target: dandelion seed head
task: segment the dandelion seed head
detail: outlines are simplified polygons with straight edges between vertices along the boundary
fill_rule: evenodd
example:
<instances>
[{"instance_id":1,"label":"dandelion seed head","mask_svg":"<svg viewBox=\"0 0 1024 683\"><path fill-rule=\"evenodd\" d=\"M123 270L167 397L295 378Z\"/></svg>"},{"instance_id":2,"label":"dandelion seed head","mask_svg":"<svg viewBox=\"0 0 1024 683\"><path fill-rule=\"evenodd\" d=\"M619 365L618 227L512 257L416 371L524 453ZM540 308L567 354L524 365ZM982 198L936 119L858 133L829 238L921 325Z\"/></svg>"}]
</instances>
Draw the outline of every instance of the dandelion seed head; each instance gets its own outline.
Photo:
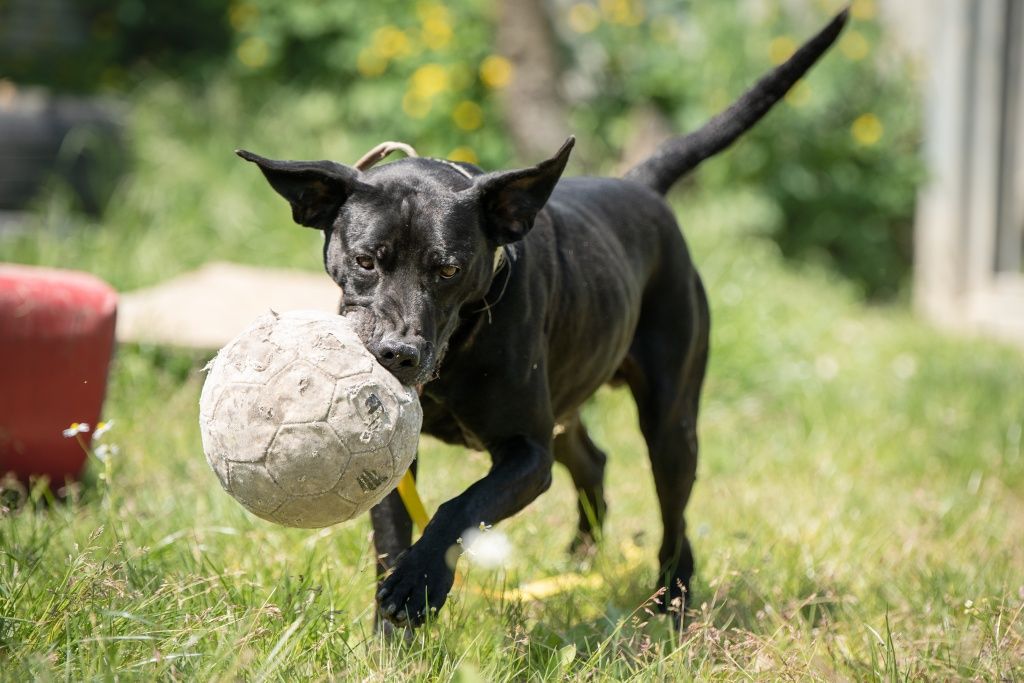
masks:
<instances>
[{"instance_id":1,"label":"dandelion seed head","mask_svg":"<svg viewBox=\"0 0 1024 683\"><path fill-rule=\"evenodd\" d=\"M463 535L461 544L470 560L473 564L490 569L495 569L506 565L512 550L511 544L506 534L502 532L481 524L479 528L471 528L466 530Z\"/></svg>"},{"instance_id":2,"label":"dandelion seed head","mask_svg":"<svg viewBox=\"0 0 1024 683\"><path fill-rule=\"evenodd\" d=\"M116 457L119 453L119 447L115 444L100 444L94 451L94 455L101 461L106 462L111 457Z\"/></svg>"}]
</instances>

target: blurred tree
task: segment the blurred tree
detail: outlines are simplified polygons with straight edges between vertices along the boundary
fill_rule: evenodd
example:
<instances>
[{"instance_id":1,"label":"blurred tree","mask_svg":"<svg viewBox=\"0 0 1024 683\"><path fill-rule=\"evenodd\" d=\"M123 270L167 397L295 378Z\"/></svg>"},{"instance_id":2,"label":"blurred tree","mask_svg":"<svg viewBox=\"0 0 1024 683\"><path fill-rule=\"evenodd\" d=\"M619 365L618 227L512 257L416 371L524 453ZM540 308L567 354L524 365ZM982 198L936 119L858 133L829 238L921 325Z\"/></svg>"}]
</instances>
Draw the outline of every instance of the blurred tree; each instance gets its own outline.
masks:
<instances>
[{"instance_id":1,"label":"blurred tree","mask_svg":"<svg viewBox=\"0 0 1024 683\"><path fill-rule=\"evenodd\" d=\"M540 160L553 154L569 134L568 109L561 91L562 67L554 29L544 0L500 0L497 27L497 44L499 53L505 57L511 66L511 80L501 93L503 117L518 154L523 160Z\"/></svg>"}]
</instances>

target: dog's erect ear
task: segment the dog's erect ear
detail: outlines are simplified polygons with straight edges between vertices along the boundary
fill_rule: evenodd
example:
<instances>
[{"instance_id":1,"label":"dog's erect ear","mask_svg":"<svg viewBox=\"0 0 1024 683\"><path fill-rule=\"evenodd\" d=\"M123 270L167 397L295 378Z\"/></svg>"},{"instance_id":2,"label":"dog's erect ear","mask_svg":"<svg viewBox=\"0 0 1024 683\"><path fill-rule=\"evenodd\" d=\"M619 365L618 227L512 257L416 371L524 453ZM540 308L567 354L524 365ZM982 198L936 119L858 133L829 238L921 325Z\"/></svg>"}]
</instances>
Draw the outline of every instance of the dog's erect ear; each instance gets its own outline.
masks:
<instances>
[{"instance_id":1,"label":"dog's erect ear","mask_svg":"<svg viewBox=\"0 0 1024 683\"><path fill-rule=\"evenodd\" d=\"M359 180L359 171L333 161L281 161L268 159L244 150L236 150L237 155L258 165L271 186L291 204L293 219L297 224L320 229L330 228L341 206L355 190L369 187Z\"/></svg>"},{"instance_id":2,"label":"dog's erect ear","mask_svg":"<svg viewBox=\"0 0 1024 683\"><path fill-rule=\"evenodd\" d=\"M575 137L569 137L554 157L529 168L489 173L479 177L472 188L479 194L483 216L485 232L499 245L521 240L532 227L536 216L543 207L564 170L575 141Z\"/></svg>"}]
</instances>

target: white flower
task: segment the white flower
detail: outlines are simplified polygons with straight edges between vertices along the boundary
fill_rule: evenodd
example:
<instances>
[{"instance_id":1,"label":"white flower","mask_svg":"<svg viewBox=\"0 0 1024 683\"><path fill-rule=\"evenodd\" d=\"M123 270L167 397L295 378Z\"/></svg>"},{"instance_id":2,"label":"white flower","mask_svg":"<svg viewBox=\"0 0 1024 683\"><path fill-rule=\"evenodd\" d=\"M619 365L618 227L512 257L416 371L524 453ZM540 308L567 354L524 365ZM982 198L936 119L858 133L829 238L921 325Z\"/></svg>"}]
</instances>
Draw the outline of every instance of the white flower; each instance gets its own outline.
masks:
<instances>
[{"instance_id":1,"label":"white flower","mask_svg":"<svg viewBox=\"0 0 1024 683\"><path fill-rule=\"evenodd\" d=\"M94 455L100 460L104 462L111 456L117 456L119 453L119 448L116 444L112 445L108 444L100 444L94 451Z\"/></svg>"},{"instance_id":2,"label":"white flower","mask_svg":"<svg viewBox=\"0 0 1024 683\"><path fill-rule=\"evenodd\" d=\"M512 547L507 535L500 531L481 525L479 529L470 528L463 533L461 541L465 551L472 563L488 569L496 569L506 564L511 553Z\"/></svg>"},{"instance_id":3,"label":"white flower","mask_svg":"<svg viewBox=\"0 0 1024 683\"><path fill-rule=\"evenodd\" d=\"M110 420L108 421L101 421L97 424L96 428L93 433L93 438L98 440L108 431L113 427L114 421Z\"/></svg>"},{"instance_id":4,"label":"white flower","mask_svg":"<svg viewBox=\"0 0 1024 683\"><path fill-rule=\"evenodd\" d=\"M75 437L80 433L84 433L89 431L90 427L88 423L81 423L75 422L62 432L65 438L71 438Z\"/></svg>"}]
</instances>

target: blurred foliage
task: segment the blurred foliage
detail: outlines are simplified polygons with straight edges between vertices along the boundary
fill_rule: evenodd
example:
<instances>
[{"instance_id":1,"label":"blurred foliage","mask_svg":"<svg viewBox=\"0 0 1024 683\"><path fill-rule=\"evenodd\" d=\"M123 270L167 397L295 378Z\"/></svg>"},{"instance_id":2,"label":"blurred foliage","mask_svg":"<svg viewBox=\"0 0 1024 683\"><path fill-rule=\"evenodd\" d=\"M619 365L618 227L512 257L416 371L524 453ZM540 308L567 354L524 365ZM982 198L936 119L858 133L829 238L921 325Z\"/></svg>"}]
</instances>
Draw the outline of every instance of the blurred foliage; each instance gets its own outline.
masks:
<instances>
[{"instance_id":1,"label":"blurred foliage","mask_svg":"<svg viewBox=\"0 0 1024 683\"><path fill-rule=\"evenodd\" d=\"M201 79L220 66L232 43L230 27L225 20L226 0L175 0L171 2L147 2L143 0L0 0L0 76L22 83L43 84L64 92L84 92L124 90L157 71L179 78Z\"/></svg>"},{"instance_id":2,"label":"blurred foliage","mask_svg":"<svg viewBox=\"0 0 1024 683\"><path fill-rule=\"evenodd\" d=\"M851 7L852 20L837 44L785 100L731 150L705 166L692 181L712 190L745 185L765 194L777 209L768 229L786 256L824 260L854 281L869 298L889 297L901 291L910 269L913 212L917 185L924 175L917 154L920 131L919 105L910 67L883 33L874 0L856 0ZM783 60L819 29L840 3L818 2L820 12L808 12L808 2L688 2L683 11L670 9L677 3L651 1L645 6L624 0L608 0L595 5L577 2L568 7L565 24L579 37L572 43L582 81L595 83L585 105L577 107L577 128L593 134L592 144L605 144L604 155L613 155L629 141L634 106L651 101L671 120L673 130L690 131L730 104L762 74Z\"/></svg>"},{"instance_id":3,"label":"blurred foliage","mask_svg":"<svg viewBox=\"0 0 1024 683\"><path fill-rule=\"evenodd\" d=\"M508 61L493 53L494 3L483 0L461 0L445 3L428 1L380 0L372 3L280 2L273 0L246 0L232 4L227 12L236 37L235 60L249 84L297 83L331 90L342 102L345 127L371 135L366 148L383 138L407 140L426 153L469 162L486 161L493 165L507 164L509 149L502 134L497 101L490 94L507 83L511 73Z\"/></svg>"},{"instance_id":4,"label":"blurred foliage","mask_svg":"<svg viewBox=\"0 0 1024 683\"><path fill-rule=\"evenodd\" d=\"M234 99L237 122L218 120L200 139L207 149L217 129L233 132L223 146L246 145L272 156L354 158L383 138L409 141L424 154L477 162L488 168L514 164L502 125L498 92L514 76L512 64L495 53L496 3L485 0L341 2L317 0L183 0L170 6L123 1L78 0L91 32L89 57L75 66L97 86L129 89L157 71L178 81L179 107L203 110L203 101ZM922 175L917 157L919 114L912 71L884 34L874 0L856 0L852 6L853 20L838 45L786 99L733 150L710 162L682 186L716 191L740 185L763 194L775 209L764 229L788 256L826 262L853 280L868 297L877 298L899 294L909 272L912 216L916 186ZM818 29L841 4L836 0L679 0L552 0L549 7L563 49L566 95L572 108L572 128L580 138L577 155L590 170L610 172L630 140L638 105L653 105L677 132L691 131L723 108ZM256 135L260 116L276 123L270 135ZM154 93L153 77L138 94ZM164 134L192 134L171 129Z\"/></svg>"}]
</instances>

